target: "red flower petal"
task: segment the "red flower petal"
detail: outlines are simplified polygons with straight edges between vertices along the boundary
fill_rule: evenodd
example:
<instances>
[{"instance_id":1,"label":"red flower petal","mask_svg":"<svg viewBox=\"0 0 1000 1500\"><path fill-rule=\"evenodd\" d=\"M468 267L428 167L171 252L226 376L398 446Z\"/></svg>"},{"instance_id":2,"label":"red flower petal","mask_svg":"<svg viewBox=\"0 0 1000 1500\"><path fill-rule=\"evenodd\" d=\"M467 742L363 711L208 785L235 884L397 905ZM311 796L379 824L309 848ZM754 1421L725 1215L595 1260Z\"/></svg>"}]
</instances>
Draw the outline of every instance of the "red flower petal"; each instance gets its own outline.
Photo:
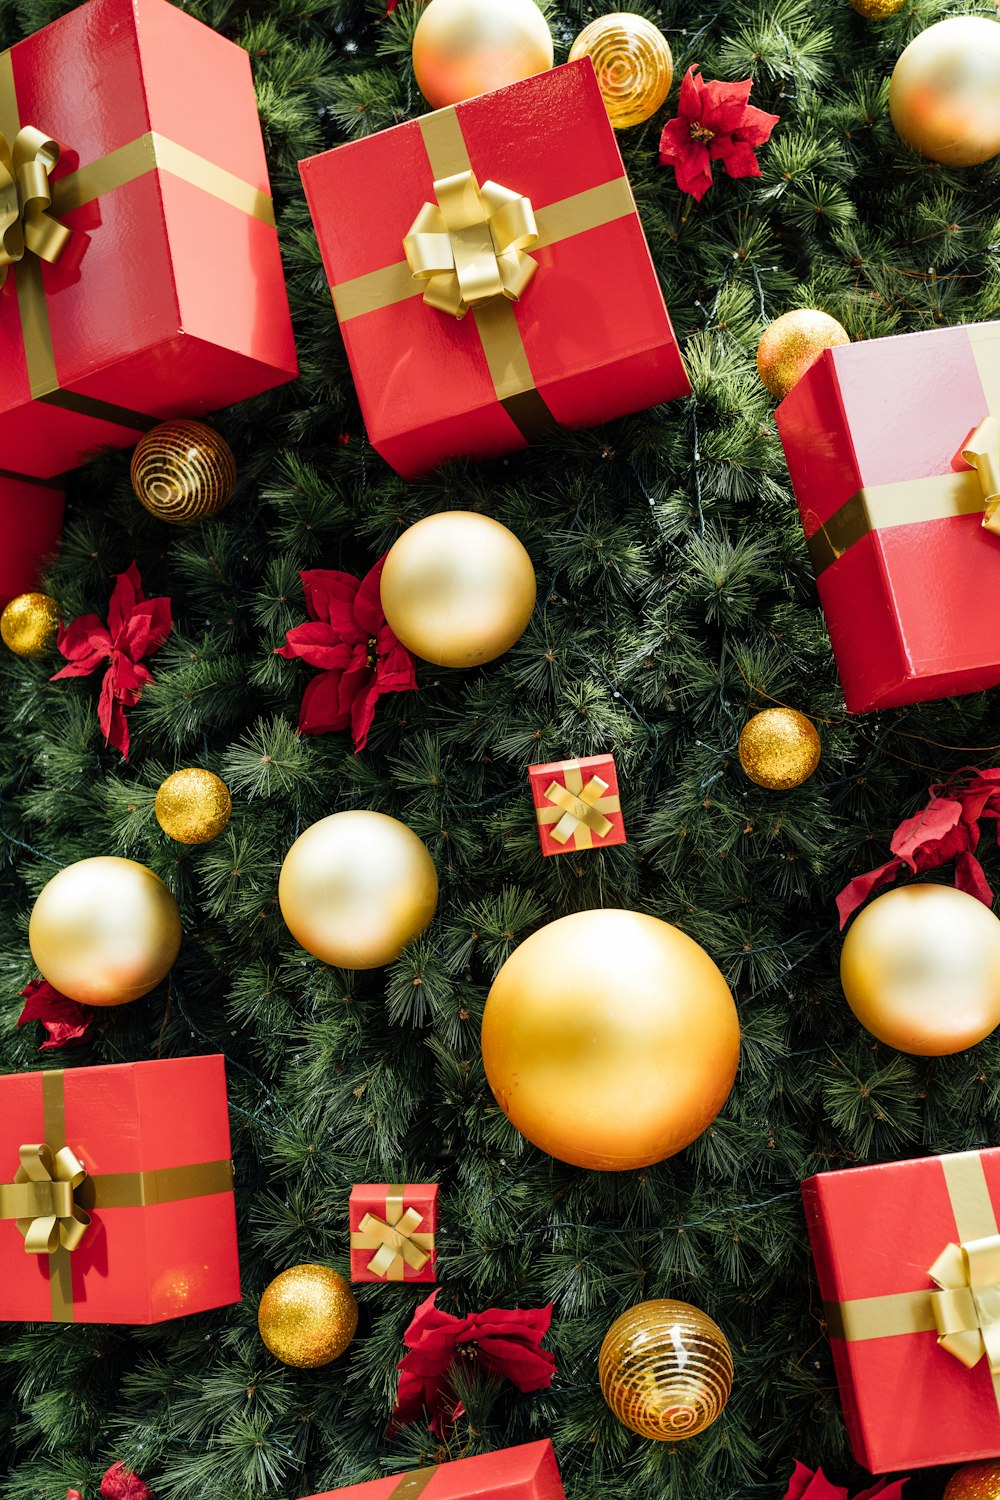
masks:
<instances>
[{"instance_id":1,"label":"red flower petal","mask_svg":"<svg viewBox=\"0 0 1000 1500\"><path fill-rule=\"evenodd\" d=\"M298 727L301 734L319 734L346 729L350 723L350 698L345 703L341 691L342 672L325 672L310 681L304 693L301 705Z\"/></svg>"},{"instance_id":2,"label":"red flower petal","mask_svg":"<svg viewBox=\"0 0 1000 1500\"><path fill-rule=\"evenodd\" d=\"M720 161L731 178L760 177L761 170L752 149L747 143L733 140L714 143L710 151L712 159Z\"/></svg>"},{"instance_id":3,"label":"red flower petal","mask_svg":"<svg viewBox=\"0 0 1000 1500\"><path fill-rule=\"evenodd\" d=\"M79 1004L57 990L45 980L39 979L29 983L21 993L26 1001L17 1022L18 1027L33 1021L41 1022L48 1038L39 1045L40 1052L86 1040L95 1013L91 1007Z\"/></svg>"},{"instance_id":4,"label":"red flower petal","mask_svg":"<svg viewBox=\"0 0 1000 1500\"><path fill-rule=\"evenodd\" d=\"M358 644L367 638L358 626L354 614L354 604L359 586L357 578L343 572L327 570L310 570L300 574L306 601L307 611L314 620L329 622L340 639L350 644Z\"/></svg>"},{"instance_id":5,"label":"red flower petal","mask_svg":"<svg viewBox=\"0 0 1000 1500\"><path fill-rule=\"evenodd\" d=\"M380 582L383 568L387 554L383 555L361 581L355 600L354 615L359 627L366 632L368 637L377 636L386 625L380 594Z\"/></svg>"},{"instance_id":6,"label":"red flower petal","mask_svg":"<svg viewBox=\"0 0 1000 1500\"><path fill-rule=\"evenodd\" d=\"M286 647L276 649L275 653L287 659L301 659L310 665L326 671L346 669L357 648L339 639L331 625L321 622L307 622L288 631L286 635Z\"/></svg>"},{"instance_id":7,"label":"red flower petal","mask_svg":"<svg viewBox=\"0 0 1000 1500\"><path fill-rule=\"evenodd\" d=\"M698 65L691 65L688 70L680 86L678 104L678 113L682 121L692 123L700 120L703 112L705 87Z\"/></svg>"}]
</instances>

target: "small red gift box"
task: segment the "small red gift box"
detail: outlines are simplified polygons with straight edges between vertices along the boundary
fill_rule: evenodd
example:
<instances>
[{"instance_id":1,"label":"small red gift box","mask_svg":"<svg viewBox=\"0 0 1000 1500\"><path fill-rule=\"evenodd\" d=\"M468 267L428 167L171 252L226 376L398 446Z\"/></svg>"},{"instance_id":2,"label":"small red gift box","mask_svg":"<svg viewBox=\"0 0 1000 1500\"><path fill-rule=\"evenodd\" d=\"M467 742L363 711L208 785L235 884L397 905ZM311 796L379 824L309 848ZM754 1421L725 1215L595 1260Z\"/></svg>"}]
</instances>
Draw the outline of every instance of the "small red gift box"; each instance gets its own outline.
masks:
<instances>
[{"instance_id":1,"label":"small red gift box","mask_svg":"<svg viewBox=\"0 0 1000 1500\"><path fill-rule=\"evenodd\" d=\"M623 844L627 841L620 803L615 763L612 755L601 755L529 767L529 782L536 812L542 855L552 856L586 848L598 848Z\"/></svg>"},{"instance_id":2,"label":"small red gift box","mask_svg":"<svg viewBox=\"0 0 1000 1500\"><path fill-rule=\"evenodd\" d=\"M1000 322L871 340L826 350L779 406L776 416L817 577L817 583L849 712L857 712L982 690L1000 683L1000 643L996 635L994 599L1000 586L1000 533L1000 514L991 519L1000 470Z\"/></svg>"},{"instance_id":3,"label":"small red gift box","mask_svg":"<svg viewBox=\"0 0 1000 1500\"><path fill-rule=\"evenodd\" d=\"M163 418L217 409L286 381L297 373L290 319L248 56L246 52L165 0L89 0L0 56L0 128L17 161L19 148L51 193L51 206L26 211L23 227L27 252L10 266L0 299L0 446L6 471L47 477L70 470L100 447L126 447ZM53 168L51 142L62 151Z\"/></svg>"},{"instance_id":4,"label":"small red gift box","mask_svg":"<svg viewBox=\"0 0 1000 1500\"><path fill-rule=\"evenodd\" d=\"M565 1500L552 1442L544 1440L487 1454L443 1463L429 1468L386 1477L312 1496L305 1500L417 1500L418 1495L429 1500L508 1500Z\"/></svg>"},{"instance_id":5,"label":"small red gift box","mask_svg":"<svg viewBox=\"0 0 1000 1500\"><path fill-rule=\"evenodd\" d=\"M0 1076L0 1320L147 1324L240 1301L240 1285L224 1059L219 1055Z\"/></svg>"},{"instance_id":6,"label":"small red gift box","mask_svg":"<svg viewBox=\"0 0 1000 1500\"><path fill-rule=\"evenodd\" d=\"M821 1174L801 1184L806 1214L849 1437L855 1458L875 1473L991 1457L1000 1453L1000 1237L996 1221L1000 1197L1000 1148L920 1159Z\"/></svg>"},{"instance_id":7,"label":"small red gift box","mask_svg":"<svg viewBox=\"0 0 1000 1500\"><path fill-rule=\"evenodd\" d=\"M555 426L584 427L684 395L690 389L591 61L585 58L303 161L300 168L371 443L400 474L411 478L453 456L493 457L520 448Z\"/></svg>"},{"instance_id":8,"label":"small red gift box","mask_svg":"<svg viewBox=\"0 0 1000 1500\"><path fill-rule=\"evenodd\" d=\"M379 1281L431 1283L436 1282L436 1258L435 1237L437 1226L438 1184L382 1184L354 1185L349 1201L351 1281Z\"/></svg>"},{"instance_id":9,"label":"small red gift box","mask_svg":"<svg viewBox=\"0 0 1000 1500\"><path fill-rule=\"evenodd\" d=\"M46 482L0 475L0 610L12 597L39 587L44 565L58 550L64 507L64 490L61 481Z\"/></svg>"}]
</instances>

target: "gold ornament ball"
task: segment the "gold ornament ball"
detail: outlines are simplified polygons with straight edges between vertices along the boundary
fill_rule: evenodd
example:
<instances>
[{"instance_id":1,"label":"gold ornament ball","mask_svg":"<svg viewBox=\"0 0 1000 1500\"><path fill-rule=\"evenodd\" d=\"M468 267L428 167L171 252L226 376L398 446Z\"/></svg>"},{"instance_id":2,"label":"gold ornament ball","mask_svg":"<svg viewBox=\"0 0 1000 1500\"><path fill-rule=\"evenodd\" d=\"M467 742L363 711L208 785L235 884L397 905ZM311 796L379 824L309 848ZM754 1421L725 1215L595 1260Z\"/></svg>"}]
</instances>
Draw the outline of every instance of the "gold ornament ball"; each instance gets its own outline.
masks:
<instances>
[{"instance_id":1,"label":"gold ornament ball","mask_svg":"<svg viewBox=\"0 0 1000 1500\"><path fill-rule=\"evenodd\" d=\"M814 724L803 714L791 708L777 707L756 713L745 725L738 740L738 756L744 772L756 784L770 790L788 790L803 784L816 770L821 758L821 741Z\"/></svg>"},{"instance_id":2,"label":"gold ornament ball","mask_svg":"<svg viewBox=\"0 0 1000 1500\"><path fill-rule=\"evenodd\" d=\"M965 167L985 162L1000 152L1000 24L983 16L957 16L935 23L916 36L899 57L890 81L889 108L893 125L901 138L925 157L948 166Z\"/></svg>"},{"instance_id":3,"label":"gold ornament ball","mask_svg":"<svg viewBox=\"0 0 1000 1500\"><path fill-rule=\"evenodd\" d=\"M142 505L160 520L174 524L188 524L214 515L228 505L236 479L235 458L226 440L215 430L198 421L184 419L161 424L142 437L134 452L131 467L131 480L136 494Z\"/></svg>"},{"instance_id":4,"label":"gold ornament ball","mask_svg":"<svg viewBox=\"0 0 1000 1500\"><path fill-rule=\"evenodd\" d=\"M988 907L969 894L944 885L918 884L885 892L860 912L849 930L842 949L840 975L847 1002L861 1024L878 1039L905 1053L930 1056L948 1055L967 1049L987 1037L1000 1022L1000 922Z\"/></svg>"},{"instance_id":5,"label":"gold ornament ball","mask_svg":"<svg viewBox=\"0 0 1000 1500\"><path fill-rule=\"evenodd\" d=\"M280 872L278 892L281 913L292 935L307 951L327 964L354 970L381 967L396 959L405 946L425 930L437 907L438 883L434 862L422 841L404 823L375 811L356 811L336 813L310 826L289 849Z\"/></svg>"},{"instance_id":6,"label":"gold ornament ball","mask_svg":"<svg viewBox=\"0 0 1000 1500\"><path fill-rule=\"evenodd\" d=\"M267 1287L259 1303L258 1326L262 1341L274 1356L287 1365L299 1368L316 1368L328 1364L344 1353L354 1337L358 1320L358 1306L350 1287L343 1277L329 1267L304 1263L282 1272Z\"/></svg>"},{"instance_id":7,"label":"gold ornament ball","mask_svg":"<svg viewBox=\"0 0 1000 1500\"><path fill-rule=\"evenodd\" d=\"M587 25L572 44L568 60L572 62L583 56L591 56L599 86L612 126L620 130L642 123L661 108L670 90L673 74L672 53L666 38L653 23L636 13L618 12L599 17Z\"/></svg>"},{"instance_id":8,"label":"gold ornament ball","mask_svg":"<svg viewBox=\"0 0 1000 1500\"><path fill-rule=\"evenodd\" d=\"M699 1308L668 1298L639 1303L620 1316L607 1332L599 1354L599 1380L604 1398L620 1422L645 1437L660 1441L680 1441L707 1429L721 1413L731 1393L734 1367L730 1347L720 1327Z\"/></svg>"},{"instance_id":9,"label":"gold ornament ball","mask_svg":"<svg viewBox=\"0 0 1000 1500\"><path fill-rule=\"evenodd\" d=\"M876 21L886 19L898 13L908 0L850 0L852 8L865 19Z\"/></svg>"},{"instance_id":10,"label":"gold ornament ball","mask_svg":"<svg viewBox=\"0 0 1000 1500\"><path fill-rule=\"evenodd\" d=\"M409 527L388 552L381 576L381 600L385 617L395 636L415 655L442 667L474 667L498 657L516 643L528 624L536 600L536 579L528 553L514 534L498 522L476 512L450 511L429 516Z\"/></svg>"},{"instance_id":11,"label":"gold ornament ball","mask_svg":"<svg viewBox=\"0 0 1000 1500\"><path fill-rule=\"evenodd\" d=\"M412 61L418 87L433 110L452 105L552 68L554 57L552 36L546 19L533 0L430 0L423 11L413 36Z\"/></svg>"},{"instance_id":12,"label":"gold ornament ball","mask_svg":"<svg viewBox=\"0 0 1000 1500\"><path fill-rule=\"evenodd\" d=\"M0 614L0 636L11 651L22 658L40 658L46 654L60 626L60 612L58 604L52 597L40 592L28 592L11 599Z\"/></svg>"},{"instance_id":13,"label":"gold ornament ball","mask_svg":"<svg viewBox=\"0 0 1000 1500\"><path fill-rule=\"evenodd\" d=\"M181 945L181 921L176 901L162 881L149 868L126 858L102 856L82 860L65 867L46 884L34 904L29 923L29 945L36 965L47 982L75 1001L92 1006L112 1006L126 1003L147 994L169 973Z\"/></svg>"},{"instance_id":14,"label":"gold ornament ball","mask_svg":"<svg viewBox=\"0 0 1000 1500\"><path fill-rule=\"evenodd\" d=\"M518 946L503 965L489 993L482 1023L482 1052L487 1079L498 1102L516 1128L537 1147L560 1160L596 1171L641 1168L672 1156L702 1133L722 1108L733 1086L741 1036L734 1002L722 974L705 951L682 931L656 918L627 910L601 909L574 913L542 927Z\"/></svg>"},{"instance_id":15,"label":"gold ornament ball","mask_svg":"<svg viewBox=\"0 0 1000 1500\"><path fill-rule=\"evenodd\" d=\"M231 817L232 801L227 785L215 774L202 768L190 767L177 770L165 779L158 789L155 802L155 815L160 826L169 837L181 843L195 845L209 842L224 830Z\"/></svg>"},{"instance_id":16,"label":"gold ornament ball","mask_svg":"<svg viewBox=\"0 0 1000 1500\"><path fill-rule=\"evenodd\" d=\"M950 1478L944 1491L943 1500L1000 1500L1000 1458L983 1462L965 1464L956 1470Z\"/></svg>"},{"instance_id":17,"label":"gold ornament ball","mask_svg":"<svg viewBox=\"0 0 1000 1500\"><path fill-rule=\"evenodd\" d=\"M816 309L795 309L780 316L767 327L759 343L757 353L758 372L765 387L779 400L787 395L825 349L850 343L849 335L839 322L824 312Z\"/></svg>"}]
</instances>

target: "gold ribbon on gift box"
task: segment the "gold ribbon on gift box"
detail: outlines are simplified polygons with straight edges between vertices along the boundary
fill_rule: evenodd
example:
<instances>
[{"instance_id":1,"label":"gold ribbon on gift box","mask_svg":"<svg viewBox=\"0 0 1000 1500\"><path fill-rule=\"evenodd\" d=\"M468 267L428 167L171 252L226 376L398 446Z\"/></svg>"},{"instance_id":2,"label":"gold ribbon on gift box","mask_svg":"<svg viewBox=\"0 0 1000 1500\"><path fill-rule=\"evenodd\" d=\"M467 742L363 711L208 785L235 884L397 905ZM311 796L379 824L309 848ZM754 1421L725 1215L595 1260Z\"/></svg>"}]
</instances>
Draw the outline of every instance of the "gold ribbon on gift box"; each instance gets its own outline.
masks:
<instances>
[{"instance_id":1,"label":"gold ribbon on gift box","mask_svg":"<svg viewBox=\"0 0 1000 1500\"><path fill-rule=\"evenodd\" d=\"M580 761L574 760L554 764L553 769L562 772L565 786L553 780L544 793L546 801L552 805L535 810L539 826L550 826L550 835L557 843L566 844L573 837L575 849L593 848L593 837L606 838L614 826L605 814L621 812L620 798L617 794L607 795L609 784L595 774L584 784Z\"/></svg>"},{"instance_id":2,"label":"gold ribbon on gift box","mask_svg":"<svg viewBox=\"0 0 1000 1500\"><path fill-rule=\"evenodd\" d=\"M403 1281L406 1266L420 1273L427 1264L434 1248L435 1237L433 1232L416 1232L425 1217L412 1207L403 1209L408 1184L393 1184L388 1186L384 1220L370 1213L363 1215L357 1230L351 1230L350 1249L377 1251L366 1267L376 1277L390 1281Z\"/></svg>"}]
</instances>

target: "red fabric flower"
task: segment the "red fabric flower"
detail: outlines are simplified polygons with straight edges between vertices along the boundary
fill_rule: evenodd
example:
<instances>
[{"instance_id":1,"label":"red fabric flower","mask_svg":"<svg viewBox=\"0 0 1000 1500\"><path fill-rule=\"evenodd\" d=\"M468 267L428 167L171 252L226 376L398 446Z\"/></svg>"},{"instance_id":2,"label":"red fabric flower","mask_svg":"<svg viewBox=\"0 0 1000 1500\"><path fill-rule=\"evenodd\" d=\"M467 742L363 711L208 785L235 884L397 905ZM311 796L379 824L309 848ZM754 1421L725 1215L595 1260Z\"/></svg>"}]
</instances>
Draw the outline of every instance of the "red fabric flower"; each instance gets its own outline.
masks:
<instances>
[{"instance_id":1,"label":"red fabric flower","mask_svg":"<svg viewBox=\"0 0 1000 1500\"><path fill-rule=\"evenodd\" d=\"M704 82L696 65L689 68L680 87L677 116L664 125L660 141L659 157L661 165L673 165L678 187L699 201L713 184L711 162L720 161L731 178L762 175L753 149L766 143L780 118L747 104L753 81L749 79L736 83Z\"/></svg>"},{"instance_id":2,"label":"red fabric flower","mask_svg":"<svg viewBox=\"0 0 1000 1500\"><path fill-rule=\"evenodd\" d=\"M820 1469L815 1472L797 1461L784 1500L848 1500L848 1488L832 1484ZM900 1500L902 1489L909 1479L904 1478L891 1481L884 1479L877 1480L874 1485L857 1494L854 1500L874 1500L877 1496L884 1500Z\"/></svg>"},{"instance_id":3,"label":"red fabric flower","mask_svg":"<svg viewBox=\"0 0 1000 1500\"><path fill-rule=\"evenodd\" d=\"M362 580L340 571L314 570L301 573L309 621L286 632L286 645L274 653L288 659L299 658L321 669L321 675L309 682L300 707L299 732L317 734L351 728L356 753L365 747L380 695L417 688L413 657L398 641L385 620L379 595L384 555Z\"/></svg>"},{"instance_id":4,"label":"red fabric flower","mask_svg":"<svg viewBox=\"0 0 1000 1500\"><path fill-rule=\"evenodd\" d=\"M116 746L127 761L130 741L125 709L137 705L146 684L154 680L151 673L140 661L163 645L172 628L171 605L169 598L146 599L135 562L117 578L109 604L107 627L96 614L80 617L58 632L57 647L70 664L50 680L89 675L105 660L109 663L103 679L97 716L107 742Z\"/></svg>"},{"instance_id":5,"label":"red fabric flower","mask_svg":"<svg viewBox=\"0 0 1000 1500\"><path fill-rule=\"evenodd\" d=\"M29 983L21 993L26 1001L17 1023L18 1027L33 1021L41 1021L48 1038L38 1046L41 1051L85 1041L94 1018L93 1008L78 1003L64 995L42 978Z\"/></svg>"},{"instance_id":6,"label":"red fabric flower","mask_svg":"<svg viewBox=\"0 0 1000 1500\"><path fill-rule=\"evenodd\" d=\"M124 1468L119 1460L107 1470L101 1482L100 1493L104 1500L152 1500L152 1493L140 1477Z\"/></svg>"}]
</instances>

